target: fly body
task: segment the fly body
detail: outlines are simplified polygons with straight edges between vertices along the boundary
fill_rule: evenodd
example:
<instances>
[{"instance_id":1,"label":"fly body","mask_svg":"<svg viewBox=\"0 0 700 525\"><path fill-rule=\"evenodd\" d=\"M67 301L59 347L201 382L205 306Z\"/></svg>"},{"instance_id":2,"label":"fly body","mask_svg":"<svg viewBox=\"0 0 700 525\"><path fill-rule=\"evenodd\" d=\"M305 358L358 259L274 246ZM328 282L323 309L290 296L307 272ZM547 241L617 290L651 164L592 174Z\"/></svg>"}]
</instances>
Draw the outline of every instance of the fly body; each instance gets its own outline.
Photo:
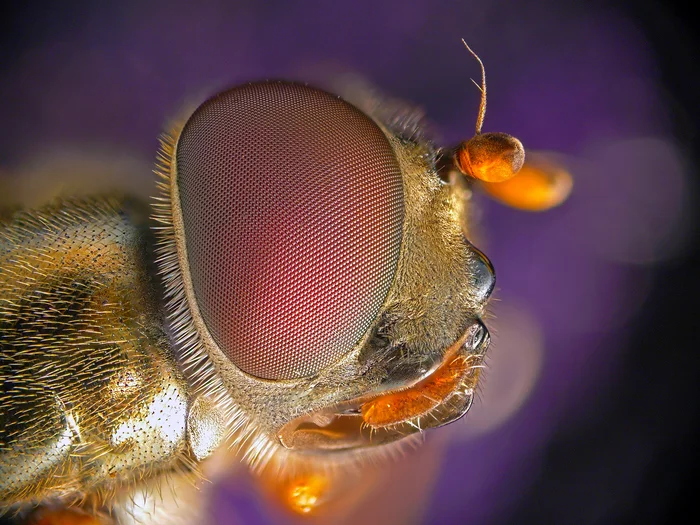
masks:
<instances>
[{"instance_id":1,"label":"fly body","mask_svg":"<svg viewBox=\"0 0 700 525\"><path fill-rule=\"evenodd\" d=\"M371 95L350 93L344 98L300 83L269 81L240 85L210 98L164 134L158 160L159 192L150 211L133 200L112 196L62 200L36 210L20 211L0 225L0 505L13 519L58 524L64 512L82 513L93 523L190 523L206 521L205 505L188 504L188 511L174 512L159 487L166 480L184 502L206 474L209 457L218 450L233 450L251 469L290 486L290 505L303 513L313 510L318 495L342 468L358 469L417 444L424 429L442 426L464 416L471 404L490 338L482 318L496 278L488 258L471 243L471 193L479 185L508 184L524 163L521 142L503 133L481 133L486 93L485 79L476 136L454 148L437 148L423 137L418 120ZM511 192L508 203L518 207L518 196Z\"/></svg>"}]
</instances>

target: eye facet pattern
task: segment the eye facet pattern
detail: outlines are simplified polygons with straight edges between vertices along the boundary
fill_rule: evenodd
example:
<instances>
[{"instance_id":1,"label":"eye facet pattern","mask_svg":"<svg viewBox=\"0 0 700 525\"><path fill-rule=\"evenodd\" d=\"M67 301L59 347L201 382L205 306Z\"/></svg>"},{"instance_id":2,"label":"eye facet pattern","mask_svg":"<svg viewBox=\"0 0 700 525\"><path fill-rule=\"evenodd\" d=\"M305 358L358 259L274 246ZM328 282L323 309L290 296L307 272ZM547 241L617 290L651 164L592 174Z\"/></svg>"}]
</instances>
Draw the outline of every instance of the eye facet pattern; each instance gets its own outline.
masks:
<instances>
[{"instance_id":1,"label":"eye facet pattern","mask_svg":"<svg viewBox=\"0 0 700 525\"><path fill-rule=\"evenodd\" d=\"M384 303L396 271L401 244L404 208L402 175L394 151L381 129L367 115L334 95L299 84L283 82L265 82L243 85L222 93L200 105L182 130L176 149L176 174L192 288L201 316L218 347L239 369L258 378L280 380L311 376L349 352L367 330Z\"/></svg>"}]
</instances>

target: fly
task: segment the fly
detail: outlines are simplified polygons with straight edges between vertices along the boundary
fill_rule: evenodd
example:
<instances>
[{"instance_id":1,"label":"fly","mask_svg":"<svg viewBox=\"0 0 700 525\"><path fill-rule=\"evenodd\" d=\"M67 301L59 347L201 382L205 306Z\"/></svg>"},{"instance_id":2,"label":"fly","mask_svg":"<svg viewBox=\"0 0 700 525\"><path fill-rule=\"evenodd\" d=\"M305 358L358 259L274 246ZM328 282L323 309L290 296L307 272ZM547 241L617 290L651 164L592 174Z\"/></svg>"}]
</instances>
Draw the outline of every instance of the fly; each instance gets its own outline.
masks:
<instances>
[{"instance_id":1,"label":"fly","mask_svg":"<svg viewBox=\"0 0 700 525\"><path fill-rule=\"evenodd\" d=\"M282 487L287 505L301 513L312 512L347 467L362 467L419 444L423 431L460 419L470 408L490 338L482 319L496 279L490 260L469 241L471 196L480 186L494 198L520 209L545 209L563 202L570 189L568 174L525 164L523 144L509 134L481 132L486 108L486 73L479 57L464 43L482 67L481 100L475 136L453 148L437 148L424 138L417 122L368 94L345 99L308 85L281 81L257 82L234 87L207 100L163 135L157 163L159 193L150 209L141 202L113 196L60 200L40 209L19 211L0 225L0 506L20 523L59 524L64 519L87 523L192 523L206 521L207 505L193 495L215 451L231 449L254 471ZM185 504L173 512L174 502L158 488L168 482Z\"/></svg>"}]
</instances>

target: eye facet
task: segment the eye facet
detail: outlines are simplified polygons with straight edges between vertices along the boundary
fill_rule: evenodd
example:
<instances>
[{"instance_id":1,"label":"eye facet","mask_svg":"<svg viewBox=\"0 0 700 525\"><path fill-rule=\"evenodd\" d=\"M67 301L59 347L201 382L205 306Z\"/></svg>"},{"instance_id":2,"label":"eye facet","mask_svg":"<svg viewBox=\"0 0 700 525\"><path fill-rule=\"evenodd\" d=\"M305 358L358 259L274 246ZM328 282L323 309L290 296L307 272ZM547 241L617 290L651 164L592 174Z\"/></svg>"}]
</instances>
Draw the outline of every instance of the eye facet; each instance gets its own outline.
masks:
<instances>
[{"instance_id":1,"label":"eye facet","mask_svg":"<svg viewBox=\"0 0 700 525\"><path fill-rule=\"evenodd\" d=\"M235 365L248 374L265 379L290 379L312 375L342 357L358 342L378 313L386 297L395 274L401 242L404 211L402 175L392 147L381 129L357 108L328 93L299 84L279 82L268 82L245 85L223 92L200 106L185 125L176 147L176 174L192 288L203 320L217 345Z\"/></svg>"}]
</instances>

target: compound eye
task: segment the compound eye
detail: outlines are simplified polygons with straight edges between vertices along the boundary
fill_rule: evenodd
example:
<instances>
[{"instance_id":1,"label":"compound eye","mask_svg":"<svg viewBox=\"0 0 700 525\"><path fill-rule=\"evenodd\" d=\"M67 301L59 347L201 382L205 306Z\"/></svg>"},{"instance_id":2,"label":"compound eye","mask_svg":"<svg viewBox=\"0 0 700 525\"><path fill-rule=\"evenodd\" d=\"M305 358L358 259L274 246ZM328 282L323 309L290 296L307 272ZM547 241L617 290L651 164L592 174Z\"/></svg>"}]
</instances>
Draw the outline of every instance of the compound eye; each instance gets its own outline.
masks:
<instances>
[{"instance_id":1,"label":"compound eye","mask_svg":"<svg viewBox=\"0 0 700 525\"><path fill-rule=\"evenodd\" d=\"M401 242L404 208L402 174L390 143L379 127L357 108L328 93L302 85L282 82L265 82L241 86L219 94L199 107L186 124L176 146L175 167L190 277L199 312L217 346L242 371L260 378L278 380L310 376L338 360L357 344L383 305L395 274Z\"/></svg>"}]
</instances>

